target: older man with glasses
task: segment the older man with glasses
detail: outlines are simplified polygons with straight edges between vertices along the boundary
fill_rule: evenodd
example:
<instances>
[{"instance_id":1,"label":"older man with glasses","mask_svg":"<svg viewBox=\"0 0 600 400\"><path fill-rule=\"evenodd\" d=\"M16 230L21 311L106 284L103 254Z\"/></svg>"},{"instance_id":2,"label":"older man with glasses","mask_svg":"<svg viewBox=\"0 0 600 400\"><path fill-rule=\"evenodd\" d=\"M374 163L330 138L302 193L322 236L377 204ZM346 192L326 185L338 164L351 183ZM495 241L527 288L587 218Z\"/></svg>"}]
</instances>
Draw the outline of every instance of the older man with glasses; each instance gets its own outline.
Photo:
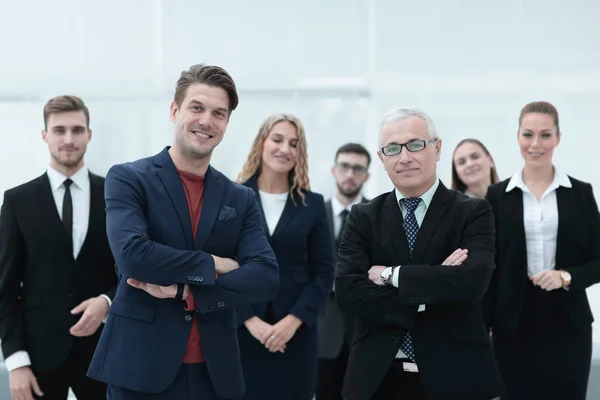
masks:
<instances>
[{"instance_id":1,"label":"older man with glasses","mask_svg":"<svg viewBox=\"0 0 600 400\"><path fill-rule=\"evenodd\" d=\"M354 206L348 216L339 247L336 284L336 298L342 310L357 316L343 391L346 400L436 399L489 400L501 394L503 388L482 316L481 299L486 291L494 269L495 239L494 222L491 207L487 201L468 197L458 192L447 189L437 178L436 165L440 158L442 144L431 118L418 109L395 109L384 116L380 128L381 148L378 155L395 189L366 203Z\"/></svg>"}]
</instances>

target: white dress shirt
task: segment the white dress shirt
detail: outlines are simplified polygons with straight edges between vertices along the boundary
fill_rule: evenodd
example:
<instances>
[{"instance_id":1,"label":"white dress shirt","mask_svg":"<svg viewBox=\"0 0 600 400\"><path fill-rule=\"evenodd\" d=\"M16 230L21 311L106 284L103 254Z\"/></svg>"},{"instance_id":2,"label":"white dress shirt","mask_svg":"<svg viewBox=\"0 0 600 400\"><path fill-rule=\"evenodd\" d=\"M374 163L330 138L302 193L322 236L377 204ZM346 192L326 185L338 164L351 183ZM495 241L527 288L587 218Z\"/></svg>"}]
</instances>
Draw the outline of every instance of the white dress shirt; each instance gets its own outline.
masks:
<instances>
[{"instance_id":1,"label":"white dress shirt","mask_svg":"<svg viewBox=\"0 0 600 400\"><path fill-rule=\"evenodd\" d=\"M422 201L418 205L414 212L417 223L419 227L421 226L434 195L439 185L439 179L436 179L435 183L420 197ZM396 188L395 193L398 205L404 218L406 218L407 211L404 205L400 200L406 198ZM392 278L392 283L394 287L398 287L398 279L400 266L394 270ZM399 349L396 358L407 358L405 354ZM418 311L421 312L425 310L425 305L419 305Z\"/></svg>"},{"instance_id":2,"label":"white dress shirt","mask_svg":"<svg viewBox=\"0 0 600 400\"><path fill-rule=\"evenodd\" d=\"M73 208L73 258L76 259L81 249L87 233L89 223L90 207L90 182L88 169L84 166L69 178L74 182L70 186ZM47 173L52 193L60 219L62 220L62 209L65 190L64 182L67 178L66 176L49 166ZM22 367L32 365L27 351L17 351L5 359L5 365L9 371ZM100 295L103 297L111 304L111 299L105 295Z\"/></svg>"},{"instance_id":3,"label":"white dress shirt","mask_svg":"<svg viewBox=\"0 0 600 400\"><path fill-rule=\"evenodd\" d=\"M263 210L269 231L272 236L285 207L289 194L288 192L282 193L270 193L259 191L260 199L262 204Z\"/></svg>"},{"instance_id":4,"label":"white dress shirt","mask_svg":"<svg viewBox=\"0 0 600 400\"><path fill-rule=\"evenodd\" d=\"M356 204L360 204L363 200L363 196L359 195L351 202L347 205L342 204L334 195L331 199L332 211L333 216L334 232L335 238L339 237L342 222L341 213L345 210L350 211L352 206Z\"/></svg>"},{"instance_id":5,"label":"white dress shirt","mask_svg":"<svg viewBox=\"0 0 600 400\"><path fill-rule=\"evenodd\" d=\"M523 217L526 241L527 257L527 272L529 277L545 270L555 270L558 223L559 218L556 191L559 186L571 189L572 185L568 176L554 167L554 179L538 201L525 184L522 178L522 171L515 174L507 184L506 193L518 187L523 192Z\"/></svg>"}]
</instances>

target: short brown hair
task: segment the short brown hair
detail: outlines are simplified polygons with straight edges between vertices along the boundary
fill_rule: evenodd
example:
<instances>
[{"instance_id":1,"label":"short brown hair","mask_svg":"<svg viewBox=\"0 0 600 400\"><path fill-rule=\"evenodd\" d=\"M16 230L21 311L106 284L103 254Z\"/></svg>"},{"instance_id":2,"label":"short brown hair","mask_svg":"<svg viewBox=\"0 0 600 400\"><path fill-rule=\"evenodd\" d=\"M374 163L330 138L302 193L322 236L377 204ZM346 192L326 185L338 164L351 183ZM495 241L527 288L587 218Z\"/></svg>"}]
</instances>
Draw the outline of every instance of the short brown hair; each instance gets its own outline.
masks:
<instances>
[{"instance_id":1,"label":"short brown hair","mask_svg":"<svg viewBox=\"0 0 600 400\"><path fill-rule=\"evenodd\" d=\"M239 100L236 87L234 82L230 75L221 67L202 64L197 64L192 66L187 71L182 71L176 84L174 100L178 107L180 107L187 93L189 86L197 83L222 88L228 94L229 100L229 115L237 107Z\"/></svg>"},{"instance_id":2,"label":"short brown hair","mask_svg":"<svg viewBox=\"0 0 600 400\"><path fill-rule=\"evenodd\" d=\"M533 113L539 113L546 114L550 115L553 119L558 132L560 133L558 112L554 105L548 102L544 101L537 101L526 104L522 109L520 113L519 120L519 128L523 118L526 114Z\"/></svg>"},{"instance_id":3,"label":"short brown hair","mask_svg":"<svg viewBox=\"0 0 600 400\"><path fill-rule=\"evenodd\" d=\"M337 150L335 155L334 162L337 162L338 156L341 154L351 153L366 156L367 160L367 167L370 165L371 159L370 155L366 148L362 145L358 143L346 143Z\"/></svg>"},{"instance_id":4,"label":"short brown hair","mask_svg":"<svg viewBox=\"0 0 600 400\"><path fill-rule=\"evenodd\" d=\"M63 95L52 98L48 101L44 107L43 111L44 125L44 129L47 129L47 123L50 115L53 114L76 111L83 111L86 118L86 128L88 128L89 130L90 116L89 110L81 98L73 95Z\"/></svg>"}]
</instances>

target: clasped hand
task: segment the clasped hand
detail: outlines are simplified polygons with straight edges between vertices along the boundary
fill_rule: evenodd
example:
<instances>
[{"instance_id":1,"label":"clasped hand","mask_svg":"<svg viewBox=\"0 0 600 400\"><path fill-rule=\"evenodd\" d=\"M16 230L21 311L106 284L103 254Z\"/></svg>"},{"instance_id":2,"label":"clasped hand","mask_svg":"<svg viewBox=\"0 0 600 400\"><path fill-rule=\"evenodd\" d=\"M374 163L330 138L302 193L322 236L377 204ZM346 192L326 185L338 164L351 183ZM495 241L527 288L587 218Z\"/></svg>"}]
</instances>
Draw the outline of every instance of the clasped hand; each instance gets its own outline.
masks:
<instances>
[{"instance_id":1,"label":"clasped hand","mask_svg":"<svg viewBox=\"0 0 600 400\"><path fill-rule=\"evenodd\" d=\"M300 319L293 315L290 314L285 317L273 325L270 324L257 317L253 317L245 321L245 325L249 332L258 340L272 353L277 352L285 353L286 346L302 323Z\"/></svg>"}]
</instances>

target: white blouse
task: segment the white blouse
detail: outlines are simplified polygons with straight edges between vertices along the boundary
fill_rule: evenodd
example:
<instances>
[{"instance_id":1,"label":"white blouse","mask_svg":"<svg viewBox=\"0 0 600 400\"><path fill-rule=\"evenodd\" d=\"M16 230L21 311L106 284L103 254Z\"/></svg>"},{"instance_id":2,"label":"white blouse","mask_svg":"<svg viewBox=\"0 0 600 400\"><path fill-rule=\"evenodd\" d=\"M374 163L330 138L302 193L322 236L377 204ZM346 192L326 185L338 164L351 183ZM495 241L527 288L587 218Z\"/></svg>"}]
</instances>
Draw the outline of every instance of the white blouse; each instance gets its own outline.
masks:
<instances>
[{"instance_id":1,"label":"white blouse","mask_svg":"<svg viewBox=\"0 0 600 400\"><path fill-rule=\"evenodd\" d=\"M545 270L555 270L557 236L559 217L556 193L556 189L560 186L568 188L572 187L569 177L564 173L555 168L554 179L538 201L522 180L522 171L514 175L507 186L506 193L518 187L523 193L523 214L527 253L527 269L529 277Z\"/></svg>"},{"instance_id":2,"label":"white blouse","mask_svg":"<svg viewBox=\"0 0 600 400\"><path fill-rule=\"evenodd\" d=\"M272 235L283 212L289 193L287 192L279 194L280 193L268 193L261 191L259 191L260 198L262 205L263 210L269 231L270 235Z\"/></svg>"}]
</instances>

